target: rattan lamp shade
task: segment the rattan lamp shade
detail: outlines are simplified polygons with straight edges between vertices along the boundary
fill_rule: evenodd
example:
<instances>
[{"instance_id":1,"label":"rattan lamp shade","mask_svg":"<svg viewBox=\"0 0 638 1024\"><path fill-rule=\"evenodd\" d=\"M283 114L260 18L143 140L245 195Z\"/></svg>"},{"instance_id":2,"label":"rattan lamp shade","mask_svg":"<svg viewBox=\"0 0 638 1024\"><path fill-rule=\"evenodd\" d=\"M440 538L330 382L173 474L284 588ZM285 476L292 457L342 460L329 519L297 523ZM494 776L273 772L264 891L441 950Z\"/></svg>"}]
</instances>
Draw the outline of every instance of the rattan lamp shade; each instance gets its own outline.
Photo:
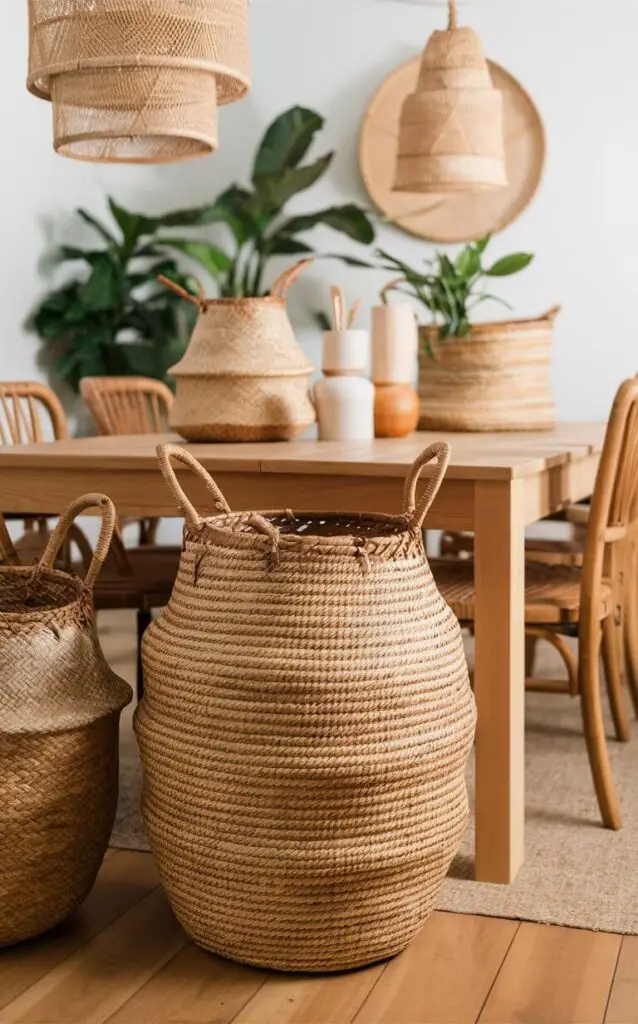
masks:
<instances>
[{"instance_id":1,"label":"rattan lamp shade","mask_svg":"<svg viewBox=\"0 0 638 1024\"><path fill-rule=\"evenodd\" d=\"M93 161L139 163L173 162L211 153L218 147L217 106L243 98L250 86L250 60L248 30L248 0L37 0L29 0L30 38L28 89L36 96L53 101L54 149L66 156Z\"/></svg>"},{"instance_id":2,"label":"rattan lamp shade","mask_svg":"<svg viewBox=\"0 0 638 1024\"><path fill-rule=\"evenodd\" d=\"M470 27L457 28L455 1L450 1L450 23L447 31L434 31L424 51L416 92L407 97L402 109L395 190L410 193L434 193L487 190L506 186L503 99L501 93L494 88L480 39Z\"/></svg>"}]
</instances>

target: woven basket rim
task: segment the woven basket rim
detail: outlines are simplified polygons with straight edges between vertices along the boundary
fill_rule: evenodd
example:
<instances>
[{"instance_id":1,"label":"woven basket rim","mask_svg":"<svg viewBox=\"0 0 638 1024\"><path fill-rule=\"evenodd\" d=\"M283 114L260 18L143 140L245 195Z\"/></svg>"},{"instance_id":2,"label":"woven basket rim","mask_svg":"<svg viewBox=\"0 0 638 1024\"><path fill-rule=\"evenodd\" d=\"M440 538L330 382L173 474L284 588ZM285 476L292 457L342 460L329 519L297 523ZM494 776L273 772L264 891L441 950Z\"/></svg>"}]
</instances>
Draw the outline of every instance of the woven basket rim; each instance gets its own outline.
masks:
<instances>
[{"instance_id":1,"label":"woven basket rim","mask_svg":"<svg viewBox=\"0 0 638 1024\"><path fill-rule=\"evenodd\" d=\"M263 371L246 372L236 371L226 371L218 373L212 373L193 370L181 370L179 364L167 371L176 378L186 378L198 380L221 380L266 379L297 378L308 377L314 369L311 365L304 369L299 370Z\"/></svg>"},{"instance_id":2,"label":"woven basket rim","mask_svg":"<svg viewBox=\"0 0 638 1024\"><path fill-rule=\"evenodd\" d=\"M74 152L72 147L78 143L106 140L129 139L132 137L121 132L88 132L57 137L54 142L55 151L66 158L91 163L152 164L156 165L178 163L211 155L217 151L218 143L209 136L182 128L178 130L165 130L144 134L136 131L136 137L146 139L177 138L198 143L198 147L190 152L159 158L153 155L129 157L121 156L91 156Z\"/></svg>"},{"instance_id":3,"label":"woven basket rim","mask_svg":"<svg viewBox=\"0 0 638 1024\"><path fill-rule=\"evenodd\" d=\"M25 608L15 611L0 611L0 630L4 627L4 623L21 621L36 622L45 616L54 615L66 610L77 611L78 615L83 614L85 605L83 598L85 594L83 582L78 576L55 569L51 569L36 565L37 566L0 566L0 590L5 580L31 576L36 587L39 576L54 582L56 582L75 591L75 597L62 603L51 602L32 609Z\"/></svg>"},{"instance_id":4,"label":"woven basket rim","mask_svg":"<svg viewBox=\"0 0 638 1024\"><path fill-rule=\"evenodd\" d=\"M473 336L480 336L483 332L499 330L507 333L512 330L552 327L555 319L551 316L543 316L535 318L528 318L508 320L480 322L472 325L469 334L463 337L452 337L438 340L454 342L465 342ZM421 324L419 329L429 334L438 335L439 325Z\"/></svg>"},{"instance_id":5,"label":"woven basket rim","mask_svg":"<svg viewBox=\"0 0 638 1024\"><path fill-rule=\"evenodd\" d=\"M200 532L195 532L185 525L184 532L185 540L198 544L205 543L227 547L269 549L272 545L272 539L253 526L250 530L241 531L231 528L233 524L249 526L250 517L256 515L271 523L272 518L290 519L290 513L301 522L311 519L326 522L339 522L359 520L370 525L378 524L393 529L384 533L360 535L355 531L344 534L306 534L279 532L278 548L296 550L300 553L309 552L318 548L328 553L345 554L366 547L374 549L375 554L391 557L401 545L422 544L420 532L411 531L406 516L367 512L346 513L319 511L270 510L255 512L240 512L207 517L202 517Z\"/></svg>"}]
</instances>

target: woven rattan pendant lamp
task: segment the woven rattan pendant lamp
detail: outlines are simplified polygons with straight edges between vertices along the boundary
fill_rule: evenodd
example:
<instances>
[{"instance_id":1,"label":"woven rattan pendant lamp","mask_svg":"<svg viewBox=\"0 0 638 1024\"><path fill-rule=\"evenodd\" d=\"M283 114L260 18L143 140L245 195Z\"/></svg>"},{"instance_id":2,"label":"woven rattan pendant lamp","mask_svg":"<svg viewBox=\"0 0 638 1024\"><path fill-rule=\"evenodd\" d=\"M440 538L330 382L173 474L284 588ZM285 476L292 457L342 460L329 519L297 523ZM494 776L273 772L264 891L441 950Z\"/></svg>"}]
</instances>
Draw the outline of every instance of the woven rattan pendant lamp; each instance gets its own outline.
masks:
<instances>
[{"instance_id":1,"label":"woven rattan pendant lamp","mask_svg":"<svg viewBox=\"0 0 638 1024\"><path fill-rule=\"evenodd\" d=\"M502 94L494 88L480 39L470 27L458 27L456 0L449 0L449 25L447 31L434 31L424 51L417 89L405 101L401 117L395 191L414 193L443 193L492 189L507 185L505 162L503 104Z\"/></svg>"},{"instance_id":2,"label":"woven rattan pendant lamp","mask_svg":"<svg viewBox=\"0 0 638 1024\"><path fill-rule=\"evenodd\" d=\"M81 160L121 163L169 163L208 154L218 148L217 107L244 97L250 86L250 62L248 28L248 0L28 0L30 35L28 88L35 96L52 101L56 152Z\"/></svg>"}]
</instances>

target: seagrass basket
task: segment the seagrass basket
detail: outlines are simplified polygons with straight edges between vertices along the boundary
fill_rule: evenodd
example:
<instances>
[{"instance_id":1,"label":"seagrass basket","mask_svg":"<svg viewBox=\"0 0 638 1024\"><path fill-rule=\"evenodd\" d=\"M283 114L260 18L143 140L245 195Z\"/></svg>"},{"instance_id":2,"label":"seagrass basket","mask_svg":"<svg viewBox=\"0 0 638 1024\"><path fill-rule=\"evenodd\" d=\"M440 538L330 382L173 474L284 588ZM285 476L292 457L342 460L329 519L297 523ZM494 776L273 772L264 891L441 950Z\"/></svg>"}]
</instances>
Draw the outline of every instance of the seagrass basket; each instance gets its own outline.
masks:
<instances>
[{"instance_id":1,"label":"seagrass basket","mask_svg":"<svg viewBox=\"0 0 638 1024\"><path fill-rule=\"evenodd\" d=\"M530 320L475 324L467 336L440 339L437 328L421 327L421 335L434 355L432 359L423 346L420 355L419 391L420 409L419 430L480 432L546 430L556 424L556 405L552 394L550 377L554 322L560 310L556 307L537 319Z\"/></svg>"},{"instance_id":2,"label":"seagrass basket","mask_svg":"<svg viewBox=\"0 0 638 1024\"><path fill-rule=\"evenodd\" d=\"M30 40L28 87L35 96L52 100L55 150L67 156L90 161L157 163L176 161L207 154L218 148L217 106L243 98L250 86L250 61L248 31L248 0L92 0L29 0Z\"/></svg>"},{"instance_id":3,"label":"seagrass basket","mask_svg":"<svg viewBox=\"0 0 638 1024\"><path fill-rule=\"evenodd\" d=\"M93 621L92 588L109 546L116 519L112 503L105 496L92 494L76 500L59 520L41 562L33 567L0 567L0 948L40 934L64 920L83 900L93 885L108 844L115 813L118 787L118 726L121 709L132 700L132 689L109 669L101 650ZM53 569L55 558L75 516L96 505L104 518L93 561L85 580Z\"/></svg>"},{"instance_id":4,"label":"seagrass basket","mask_svg":"<svg viewBox=\"0 0 638 1024\"><path fill-rule=\"evenodd\" d=\"M146 693L134 716L144 771L143 814L162 880L176 916L197 944L238 961L284 970L321 971L351 968L395 954L408 944L433 909L436 896L466 826L468 810L464 771L475 731L475 711L458 623L436 589L425 553L421 526L446 470L450 449L441 443L425 451L407 476L404 515L303 513L232 513L214 482L189 452L167 445L158 449L161 468L186 522L182 561L169 605L146 633L143 648ZM194 471L219 514L202 519L185 494L170 461L174 459ZM415 494L421 468L435 458L437 466L418 502Z\"/></svg>"},{"instance_id":5,"label":"seagrass basket","mask_svg":"<svg viewBox=\"0 0 638 1024\"><path fill-rule=\"evenodd\" d=\"M182 360L168 372L177 380L176 397L170 413L170 426L189 442L235 442L292 440L315 422L315 411L309 397L309 385L313 367L297 341L286 308L287 290L309 261L305 260L285 273L274 283L270 296L220 299L196 298L166 278L160 279L175 292L198 306L199 316L190 344Z\"/></svg>"}]
</instances>

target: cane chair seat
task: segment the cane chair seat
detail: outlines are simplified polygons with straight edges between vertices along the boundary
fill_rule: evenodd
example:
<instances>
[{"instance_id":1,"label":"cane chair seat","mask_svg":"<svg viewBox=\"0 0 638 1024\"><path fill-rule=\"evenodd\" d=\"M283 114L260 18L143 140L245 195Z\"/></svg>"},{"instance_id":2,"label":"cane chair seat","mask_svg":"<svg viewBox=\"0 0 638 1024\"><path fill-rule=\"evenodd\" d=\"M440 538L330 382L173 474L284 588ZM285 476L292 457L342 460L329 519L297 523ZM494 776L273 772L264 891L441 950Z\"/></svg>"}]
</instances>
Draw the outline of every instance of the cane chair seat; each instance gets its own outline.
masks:
<instances>
[{"instance_id":1,"label":"cane chair seat","mask_svg":"<svg viewBox=\"0 0 638 1024\"><path fill-rule=\"evenodd\" d=\"M531 563L526 566L525 602L525 620L528 625L540 624L556 626L579 623L581 592L581 575L578 569L563 565L551 566L538 563ZM473 623L475 616L474 566L471 561L445 559L433 559L430 564L438 586L445 600L459 620L464 623ZM601 588L601 598L598 611L601 622L613 611L612 587L605 579Z\"/></svg>"}]
</instances>

